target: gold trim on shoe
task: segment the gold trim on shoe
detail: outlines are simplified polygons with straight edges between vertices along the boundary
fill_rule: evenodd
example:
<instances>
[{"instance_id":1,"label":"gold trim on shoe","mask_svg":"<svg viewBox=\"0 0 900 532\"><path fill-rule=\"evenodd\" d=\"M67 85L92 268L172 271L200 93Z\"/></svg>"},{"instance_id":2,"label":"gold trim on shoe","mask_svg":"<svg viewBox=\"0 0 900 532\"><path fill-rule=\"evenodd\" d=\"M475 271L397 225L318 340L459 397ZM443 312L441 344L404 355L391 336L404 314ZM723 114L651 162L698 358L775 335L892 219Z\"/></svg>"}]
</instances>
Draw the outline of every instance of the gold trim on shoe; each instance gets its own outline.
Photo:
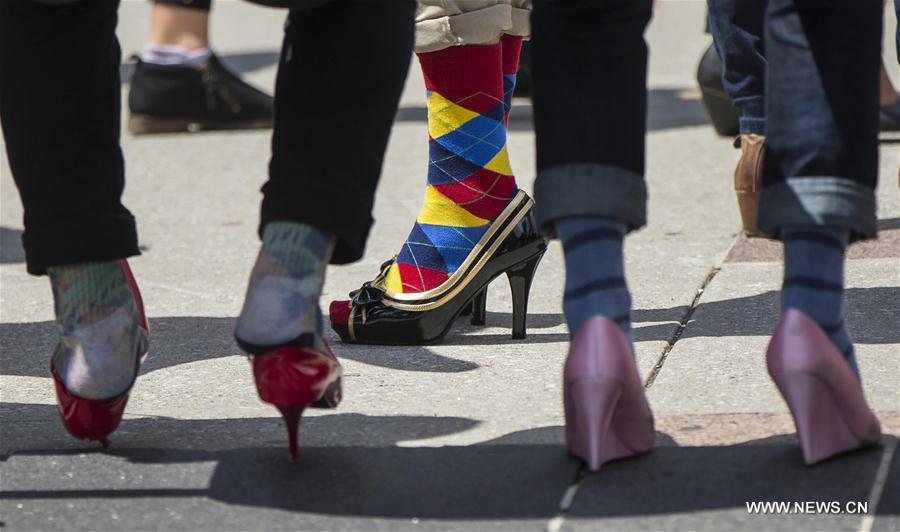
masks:
<instances>
[{"instance_id":1,"label":"gold trim on shoe","mask_svg":"<svg viewBox=\"0 0 900 532\"><path fill-rule=\"evenodd\" d=\"M490 259L505 239L532 208L534 201L521 189L475 246L458 269L442 284L428 291L416 293L396 293L387 291L382 284L376 286L386 292L381 302L393 308L412 311L425 311L437 308L453 298L468 285L467 279L474 277ZM439 299L425 303L419 301L435 298Z\"/></svg>"}]
</instances>

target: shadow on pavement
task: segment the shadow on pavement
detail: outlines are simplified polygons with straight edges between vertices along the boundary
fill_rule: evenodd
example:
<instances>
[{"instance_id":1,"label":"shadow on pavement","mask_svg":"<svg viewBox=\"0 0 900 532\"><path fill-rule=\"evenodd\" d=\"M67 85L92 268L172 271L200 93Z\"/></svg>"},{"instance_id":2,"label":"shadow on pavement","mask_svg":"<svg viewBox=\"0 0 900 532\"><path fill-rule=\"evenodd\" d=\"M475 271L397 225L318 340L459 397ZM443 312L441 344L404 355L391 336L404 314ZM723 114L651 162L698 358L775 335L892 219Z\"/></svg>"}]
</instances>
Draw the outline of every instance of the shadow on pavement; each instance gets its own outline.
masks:
<instances>
[{"instance_id":1,"label":"shadow on pavement","mask_svg":"<svg viewBox=\"0 0 900 532\"><path fill-rule=\"evenodd\" d=\"M283 431L275 419L183 420L152 418L125 420L115 435L113 447L85 455L85 444L68 438L59 427L54 406L14 405L17 411L4 413L5 443L11 453L5 460L3 500L160 497L169 499L206 498L230 504L336 516L453 519L550 518L557 514L560 496L578 475L580 463L565 453L560 426L516 432L488 442L471 446L399 447L395 444L405 439L419 439L466 430L478 423L470 419L339 414L305 418L301 434L303 458L297 464L288 463ZM729 446L680 447L666 434L658 433L659 447L647 455L608 464L599 473L586 475L567 518L642 516L726 509L744 511L747 501L866 501L883 453L881 448L852 453L813 467L803 467L794 437L782 435ZM51 457L56 471L89 466L94 472L84 487L73 481L50 484L56 476L40 481L30 469L43 457ZM138 486L120 480L122 465L110 456L134 464L167 465L167 483L153 476L153 467L146 468L147 479ZM29 430L44 440L18 449L9 427L24 418L30 423L55 424L56 430ZM197 479L189 476L191 464L212 462L212 471ZM900 510L895 499L884 498L878 513L896 515ZM68 484L64 489L23 489L16 484L31 486ZM896 457L888 484L896 482L898 470ZM206 488L184 488L186 477L192 485ZM897 491L889 486L885 497Z\"/></svg>"},{"instance_id":2,"label":"shadow on pavement","mask_svg":"<svg viewBox=\"0 0 900 532\"><path fill-rule=\"evenodd\" d=\"M20 263L25 262L25 254L21 238L24 231L18 229L14 229L7 227L0 227L0 263L6 264L13 263Z\"/></svg>"},{"instance_id":3,"label":"shadow on pavement","mask_svg":"<svg viewBox=\"0 0 900 532\"><path fill-rule=\"evenodd\" d=\"M682 338L734 336L768 336L772 334L778 318L780 306L780 291L768 291L757 295L711 302L701 302L696 314L684 331ZM900 287L874 287L870 288L850 288L845 290L845 320L851 337L856 344L885 344L900 343L900 329L896 325L900 311ZM677 321L685 314L686 307L680 306L664 309L636 310L633 316L635 325L634 333L637 341L658 340L667 340L672 331L672 324L661 324L641 327L636 325L645 321Z\"/></svg>"},{"instance_id":4,"label":"shadow on pavement","mask_svg":"<svg viewBox=\"0 0 900 532\"><path fill-rule=\"evenodd\" d=\"M151 354L142 367L142 374L181 364L243 354L232 339L234 318L192 317L151 318ZM779 292L770 291L758 295L700 304L701 320L693 319L683 333L682 338L736 336L769 336L774 328L779 310ZM856 344L885 344L900 343L900 328L896 328L900 287L876 287L872 288L853 288L846 290L846 321L852 338ZM0 323L0 374L46 377L48 360L56 340L55 322L46 321L30 323ZM342 344L329 329L325 335L333 342L340 357L376 366L405 371L452 373L476 370L479 364L440 355L428 346L377 346ZM485 346L503 344L535 344L567 342L567 332L541 333L539 329L554 327L564 322L561 314L537 314L529 317L530 331L525 340L513 340L508 332L479 334L479 327L468 325L467 318L460 318L453 329L441 343L448 345ZM633 312L635 341L668 341L686 310L684 306L657 309L638 309ZM508 326L510 314L489 312L487 316L488 326ZM666 322L641 327L641 322Z\"/></svg>"}]
</instances>

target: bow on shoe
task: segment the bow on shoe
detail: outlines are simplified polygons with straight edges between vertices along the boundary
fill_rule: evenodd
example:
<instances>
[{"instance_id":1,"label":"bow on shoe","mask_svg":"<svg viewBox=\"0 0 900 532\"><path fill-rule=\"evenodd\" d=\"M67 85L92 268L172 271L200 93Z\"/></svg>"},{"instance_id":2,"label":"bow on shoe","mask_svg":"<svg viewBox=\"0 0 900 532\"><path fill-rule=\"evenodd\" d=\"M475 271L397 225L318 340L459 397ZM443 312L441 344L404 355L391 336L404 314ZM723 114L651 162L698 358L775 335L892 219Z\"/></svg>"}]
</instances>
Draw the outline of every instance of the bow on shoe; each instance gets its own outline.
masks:
<instances>
[{"instance_id":1,"label":"bow on shoe","mask_svg":"<svg viewBox=\"0 0 900 532\"><path fill-rule=\"evenodd\" d=\"M383 282L390 268L396 259L396 254L395 256L381 264L379 273L373 280L365 282L359 289L350 292L349 296L351 300L350 304L354 306L364 307L370 304L380 302L383 298L386 292L383 286Z\"/></svg>"}]
</instances>

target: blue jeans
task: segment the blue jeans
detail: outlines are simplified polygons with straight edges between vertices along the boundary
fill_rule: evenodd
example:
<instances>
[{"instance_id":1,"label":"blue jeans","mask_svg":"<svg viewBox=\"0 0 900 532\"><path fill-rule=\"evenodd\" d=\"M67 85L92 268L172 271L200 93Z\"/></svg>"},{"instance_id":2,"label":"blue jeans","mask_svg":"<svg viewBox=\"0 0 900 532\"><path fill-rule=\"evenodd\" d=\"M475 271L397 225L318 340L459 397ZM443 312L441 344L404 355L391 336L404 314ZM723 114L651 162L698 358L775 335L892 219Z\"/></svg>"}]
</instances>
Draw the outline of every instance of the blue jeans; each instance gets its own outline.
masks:
<instances>
[{"instance_id":1,"label":"blue jeans","mask_svg":"<svg viewBox=\"0 0 900 532\"><path fill-rule=\"evenodd\" d=\"M723 85L733 104L740 111L740 134L764 134L766 118L765 107L765 83L766 61L764 39L764 23L767 0L709 0L709 28L724 66L723 77Z\"/></svg>"},{"instance_id":2,"label":"blue jeans","mask_svg":"<svg viewBox=\"0 0 900 532\"><path fill-rule=\"evenodd\" d=\"M724 86L742 113L742 132L767 134L766 159L759 210L759 228L763 233L777 237L783 224L832 225L850 228L854 239L871 238L876 234L875 196L878 168L878 92L883 8L880 0L710 0L710 28L725 63ZM764 103L760 113L760 96Z\"/></svg>"}]
</instances>

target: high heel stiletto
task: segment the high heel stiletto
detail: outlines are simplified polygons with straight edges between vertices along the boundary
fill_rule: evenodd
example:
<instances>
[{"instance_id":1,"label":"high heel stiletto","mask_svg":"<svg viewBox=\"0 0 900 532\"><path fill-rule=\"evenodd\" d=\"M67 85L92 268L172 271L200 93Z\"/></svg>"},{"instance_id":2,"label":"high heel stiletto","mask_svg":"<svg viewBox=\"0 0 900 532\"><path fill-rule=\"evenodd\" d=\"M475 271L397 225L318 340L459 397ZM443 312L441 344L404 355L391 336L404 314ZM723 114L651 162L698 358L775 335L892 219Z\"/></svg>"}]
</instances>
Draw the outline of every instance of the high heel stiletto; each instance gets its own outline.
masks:
<instances>
[{"instance_id":1,"label":"high heel stiletto","mask_svg":"<svg viewBox=\"0 0 900 532\"><path fill-rule=\"evenodd\" d=\"M384 262L380 275L351 294L351 300L333 301L328 312L332 327L342 340L349 343L416 345L438 341L447 334L456 318L465 310L471 308L471 324L484 325L486 290L492 280L504 273L508 276L513 298L513 338L524 338L526 333L527 300L533 276L547 245L539 231L532 212L533 200L520 190L513 200L484 235L457 271L438 287L421 293L392 293L385 288L384 278L393 261Z\"/></svg>"},{"instance_id":2,"label":"high heel stiletto","mask_svg":"<svg viewBox=\"0 0 900 532\"><path fill-rule=\"evenodd\" d=\"M134 298L140 327L144 333L143 337L139 340L134 379L125 392L113 398L102 400L97 400L80 397L68 390L58 374L52 360L50 370L55 386L58 409L63 425L71 435L79 439L97 440L105 447L109 446L108 435L115 431L120 423L141 363L147 356L149 328L141 296L127 261L123 259L119 263L129 288Z\"/></svg>"},{"instance_id":3,"label":"high heel stiletto","mask_svg":"<svg viewBox=\"0 0 900 532\"><path fill-rule=\"evenodd\" d=\"M566 423L566 441L570 453L584 460L591 471L598 471L604 463L652 450L654 438L654 420L627 339L613 321L601 316L595 316L583 323L572 341L564 369L564 407Z\"/></svg>"},{"instance_id":4,"label":"high heel stiletto","mask_svg":"<svg viewBox=\"0 0 900 532\"><path fill-rule=\"evenodd\" d=\"M258 394L261 400L276 407L282 415L288 433L290 457L293 462L300 457L298 446L298 430L301 416L306 407L321 408L336 408L342 399L341 379L342 375L342 368L327 341L323 351L308 347L285 346L274 348L255 347L238 340L242 348L251 353L258 352L252 359L253 374Z\"/></svg>"},{"instance_id":5,"label":"high heel stiletto","mask_svg":"<svg viewBox=\"0 0 900 532\"><path fill-rule=\"evenodd\" d=\"M767 353L768 371L788 405L794 420L804 460L808 466L838 454L879 443L881 434L879 421L867 404L859 381L841 354L818 324L801 311L789 308L783 312L772 338Z\"/></svg>"}]
</instances>

